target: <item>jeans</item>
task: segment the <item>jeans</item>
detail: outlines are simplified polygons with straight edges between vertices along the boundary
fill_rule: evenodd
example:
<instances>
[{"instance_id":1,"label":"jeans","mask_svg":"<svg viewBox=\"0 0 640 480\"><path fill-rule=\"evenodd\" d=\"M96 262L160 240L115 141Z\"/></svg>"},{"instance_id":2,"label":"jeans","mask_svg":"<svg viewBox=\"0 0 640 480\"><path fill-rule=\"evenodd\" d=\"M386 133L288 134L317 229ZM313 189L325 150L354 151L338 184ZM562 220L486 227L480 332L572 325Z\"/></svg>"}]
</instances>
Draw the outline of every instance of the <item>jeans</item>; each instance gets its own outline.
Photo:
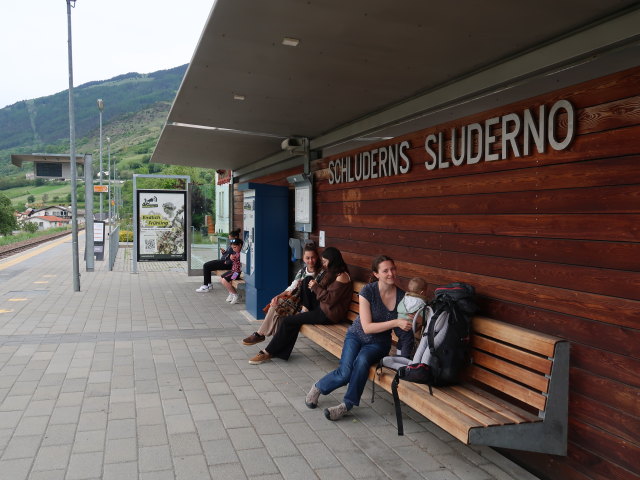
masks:
<instances>
[{"instance_id":1,"label":"jeans","mask_svg":"<svg viewBox=\"0 0 640 480\"><path fill-rule=\"evenodd\" d=\"M360 341L357 336L347 332L342 351L339 367L325 376L316 383L316 387L325 395L344 385L349 384L344 397L344 402L349 410L353 405L358 406L367 381L370 367L375 364L387 354L390 346L377 343L365 344Z\"/></svg>"}]
</instances>

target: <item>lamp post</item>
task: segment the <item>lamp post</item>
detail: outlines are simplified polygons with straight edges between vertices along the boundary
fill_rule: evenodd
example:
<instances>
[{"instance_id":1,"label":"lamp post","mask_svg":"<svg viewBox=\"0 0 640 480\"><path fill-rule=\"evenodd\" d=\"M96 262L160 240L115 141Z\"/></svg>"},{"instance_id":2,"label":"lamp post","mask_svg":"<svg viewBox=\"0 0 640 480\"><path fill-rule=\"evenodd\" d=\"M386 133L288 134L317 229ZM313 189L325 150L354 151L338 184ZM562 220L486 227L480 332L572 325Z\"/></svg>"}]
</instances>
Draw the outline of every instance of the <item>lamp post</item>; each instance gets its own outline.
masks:
<instances>
[{"instance_id":1,"label":"lamp post","mask_svg":"<svg viewBox=\"0 0 640 480\"><path fill-rule=\"evenodd\" d=\"M69 119L70 141L70 167L72 198L72 255L73 277L73 285L74 291L79 292L80 288L78 242L77 207L77 178L76 157L74 100L73 79L72 42L71 13L71 1L75 8L75 0L66 0L67 8L68 48L68 71L69 87L68 91L69 97Z\"/></svg>"},{"instance_id":2,"label":"lamp post","mask_svg":"<svg viewBox=\"0 0 640 480\"><path fill-rule=\"evenodd\" d=\"M102 155L103 144L102 137L102 114L104 107L104 103L102 99L98 99L97 103L99 111L99 133L100 137L99 144L99 171L100 173L99 184L102 185L103 168ZM103 204L102 191L99 194L99 206L100 220L102 220Z\"/></svg>"},{"instance_id":3,"label":"lamp post","mask_svg":"<svg viewBox=\"0 0 640 480\"><path fill-rule=\"evenodd\" d=\"M109 229L109 238L112 230L111 222L112 224L112 194L111 190L112 186L111 177L111 173L112 169L111 165L110 144L110 137L106 137L108 146L108 207Z\"/></svg>"}]
</instances>

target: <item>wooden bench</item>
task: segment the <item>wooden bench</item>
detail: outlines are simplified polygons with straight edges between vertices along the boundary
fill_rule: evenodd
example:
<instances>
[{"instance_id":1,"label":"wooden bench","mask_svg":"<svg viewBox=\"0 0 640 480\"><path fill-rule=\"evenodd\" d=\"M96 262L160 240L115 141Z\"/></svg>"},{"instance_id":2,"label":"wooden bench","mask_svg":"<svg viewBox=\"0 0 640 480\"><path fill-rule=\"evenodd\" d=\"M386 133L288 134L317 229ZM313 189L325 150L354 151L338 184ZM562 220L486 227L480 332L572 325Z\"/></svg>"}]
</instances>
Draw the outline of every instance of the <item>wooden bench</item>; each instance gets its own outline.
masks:
<instances>
[{"instance_id":1,"label":"wooden bench","mask_svg":"<svg viewBox=\"0 0 640 480\"><path fill-rule=\"evenodd\" d=\"M400 381L398 390L401 401L466 444L483 445L566 456L568 413L569 341L482 316L475 316L472 322L472 364L465 370L463 383L453 386L433 388L433 396L429 394L428 386ZM301 333L339 358L349 322L336 325L303 325ZM385 368L378 374L373 366L368 377L389 393L395 373ZM363 284L357 282L348 317L352 322L358 314L358 293Z\"/></svg>"}]
</instances>

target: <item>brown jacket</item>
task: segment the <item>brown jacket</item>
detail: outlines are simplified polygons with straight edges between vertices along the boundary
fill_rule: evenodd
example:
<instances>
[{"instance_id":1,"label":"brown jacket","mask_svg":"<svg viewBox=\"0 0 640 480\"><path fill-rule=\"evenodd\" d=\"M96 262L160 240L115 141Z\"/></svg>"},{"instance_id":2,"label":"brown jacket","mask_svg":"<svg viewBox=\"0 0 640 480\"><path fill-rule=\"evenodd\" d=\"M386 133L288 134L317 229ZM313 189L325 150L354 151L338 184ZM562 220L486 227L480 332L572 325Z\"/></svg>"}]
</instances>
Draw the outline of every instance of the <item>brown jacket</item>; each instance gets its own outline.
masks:
<instances>
[{"instance_id":1,"label":"brown jacket","mask_svg":"<svg viewBox=\"0 0 640 480\"><path fill-rule=\"evenodd\" d=\"M324 282L317 283L311 289L320 303L320 307L325 314L332 323L338 323L346 320L346 315L353 293L353 285L351 279L346 283L342 283L334 280L330 283L324 286Z\"/></svg>"}]
</instances>

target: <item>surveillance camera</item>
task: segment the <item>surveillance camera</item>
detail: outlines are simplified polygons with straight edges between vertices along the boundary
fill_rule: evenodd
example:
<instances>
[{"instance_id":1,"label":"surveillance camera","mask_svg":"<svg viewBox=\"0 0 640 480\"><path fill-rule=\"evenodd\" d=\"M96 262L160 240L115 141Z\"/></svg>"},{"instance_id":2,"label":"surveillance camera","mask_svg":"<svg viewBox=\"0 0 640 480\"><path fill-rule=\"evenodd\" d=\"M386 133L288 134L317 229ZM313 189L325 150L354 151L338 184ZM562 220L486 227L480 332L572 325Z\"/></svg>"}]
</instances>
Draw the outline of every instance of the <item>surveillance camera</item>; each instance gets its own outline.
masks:
<instances>
[{"instance_id":1,"label":"surveillance camera","mask_svg":"<svg viewBox=\"0 0 640 480\"><path fill-rule=\"evenodd\" d=\"M281 149L292 152L295 150L304 146L304 139L299 137L290 137L283 140L281 144Z\"/></svg>"}]
</instances>

